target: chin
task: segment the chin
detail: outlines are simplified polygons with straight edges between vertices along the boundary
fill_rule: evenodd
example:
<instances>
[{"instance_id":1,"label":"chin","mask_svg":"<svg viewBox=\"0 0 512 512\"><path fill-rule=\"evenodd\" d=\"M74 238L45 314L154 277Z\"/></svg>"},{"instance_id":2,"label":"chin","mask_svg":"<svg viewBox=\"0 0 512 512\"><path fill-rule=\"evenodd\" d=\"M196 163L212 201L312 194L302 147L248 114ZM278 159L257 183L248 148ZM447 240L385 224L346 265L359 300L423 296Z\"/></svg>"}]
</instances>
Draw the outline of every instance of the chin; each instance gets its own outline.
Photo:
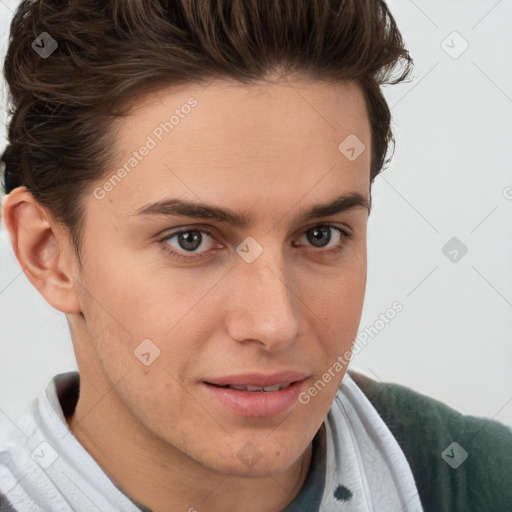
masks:
<instances>
[{"instance_id":1,"label":"chin","mask_svg":"<svg viewBox=\"0 0 512 512\"><path fill-rule=\"evenodd\" d=\"M308 446L306 443L303 450L297 450L297 446L300 444L299 439L287 446L280 443L265 443L261 440L254 443L250 441L245 442L240 450L233 450L234 441L229 448L229 452L223 451L216 454L211 452L206 457L202 457L198 462L212 470L222 474L228 474L232 476L247 477L265 477L278 474L286 470L296 462L306 450Z\"/></svg>"}]
</instances>

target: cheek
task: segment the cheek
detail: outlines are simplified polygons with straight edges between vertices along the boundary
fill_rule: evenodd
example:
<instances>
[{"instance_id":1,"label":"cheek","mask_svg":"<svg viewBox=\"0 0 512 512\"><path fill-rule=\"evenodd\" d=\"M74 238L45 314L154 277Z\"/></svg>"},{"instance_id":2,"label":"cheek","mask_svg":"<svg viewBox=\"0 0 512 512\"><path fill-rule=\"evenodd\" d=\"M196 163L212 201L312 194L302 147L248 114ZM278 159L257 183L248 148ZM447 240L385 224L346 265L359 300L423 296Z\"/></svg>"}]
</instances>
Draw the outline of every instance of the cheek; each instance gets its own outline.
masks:
<instances>
[{"instance_id":1,"label":"cheek","mask_svg":"<svg viewBox=\"0 0 512 512\"><path fill-rule=\"evenodd\" d=\"M155 269L151 263L137 265L124 263L110 255L109 260L86 275L83 287L87 290L83 310L89 336L105 371L114 380L129 369L133 369L148 381L153 381L155 374L149 376L149 371L159 367L168 369L179 381L187 372L186 368L197 356L203 342L209 338L208 322L212 315L197 315L198 304L205 293L214 283L204 282L200 279L191 279L191 273L174 269ZM149 351L152 365L146 367L140 358ZM168 381L169 375L163 374L160 380Z\"/></svg>"},{"instance_id":2,"label":"cheek","mask_svg":"<svg viewBox=\"0 0 512 512\"><path fill-rule=\"evenodd\" d=\"M317 276L313 275L307 283L306 296L311 298L317 304L318 310L333 322L337 329L341 326L344 326L343 330L351 330L359 321L365 294L367 274L366 254L365 245L359 244L352 247L338 265L330 270L315 283Z\"/></svg>"},{"instance_id":3,"label":"cheek","mask_svg":"<svg viewBox=\"0 0 512 512\"><path fill-rule=\"evenodd\" d=\"M346 356L351 350L359 328L365 295L366 283L366 254L363 248L355 248L351 258L327 279L322 280L324 286L314 288L311 282L306 291L306 297L310 297L311 307L316 314L317 337L322 355L319 359L321 363L317 370L322 373L333 365L337 358L341 356L343 360L344 372L351 358ZM339 366L332 380L340 381L342 376ZM336 387L336 382L332 382L332 386Z\"/></svg>"},{"instance_id":4,"label":"cheek","mask_svg":"<svg viewBox=\"0 0 512 512\"><path fill-rule=\"evenodd\" d=\"M316 337L318 343L311 357L315 362L315 375L299 398L299 403L315 417L323 417L329 410L352 358L352 349L357 336L363 307L366 278L365 264L340 273L337 279L332 279L323 290L321 294L317 294L316 310L321 312L316 321Z\"/></svg>"},{"instance_id":5,"label":"cheek","mask_svg":"<svg viewBox=\"0 0 512 512\"><path fill-rule=\"evenodd\" d=\"M169 304L178 304L176 287L170 287L149 270L147 263L140 261L136 258L128 258L125 253L104 250L91 251L94 256L94 261L102 263L89 263L84 282L84 286L96 306L93 313L98 314L107 324L111 323L114 330L125 330L135 338L150 335L144 330L149 326L156 329L167 320L165 313L170 311Z\"/></svg>"}]
</instances>

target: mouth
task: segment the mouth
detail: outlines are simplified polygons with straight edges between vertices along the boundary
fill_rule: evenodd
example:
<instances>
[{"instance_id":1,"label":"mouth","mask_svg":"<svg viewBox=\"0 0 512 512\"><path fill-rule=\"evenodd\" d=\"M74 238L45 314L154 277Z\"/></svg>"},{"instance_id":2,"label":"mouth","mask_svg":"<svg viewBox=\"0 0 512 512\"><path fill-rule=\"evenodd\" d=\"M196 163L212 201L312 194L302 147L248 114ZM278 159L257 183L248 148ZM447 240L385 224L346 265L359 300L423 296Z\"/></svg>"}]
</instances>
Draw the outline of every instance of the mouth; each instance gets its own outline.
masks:
<instances>
[{"instance_id":1,"label":"mouth","mask_svg":"<svg viewBox=\"0 0 512 512\"><path fill-rule=\"evenodd\" d=\"M224 411L228 410L240 416L259 417L268 417L280 414L294 406L298 401L298 396L305 384L308 375L301 373L288 371L270 375L255 373L217 378L212 378L201 382L202 388L210 403Z\"/></svg>"},{"instance_id":2,"label":"mouth","mask_svg":"<svg viewBox=\"0 0 512 512\"><path fill-rule=\"evenodd\" d=\"M271 374L266 374L259 372L250 372L228 376L216 377L205 379L204 381L209 384L220 387L228 387L236 389L242 387L248 391L273 391L277 390L276 386L282 387L286 387L294 382L303 380L307 377L306 373L289 370L285 370Z\"/></svg>"},{"instance_id":3,"label":"mouth","mask_svg":"<svg viewBox=\"0 0 512 512\"><path fill-rule=\"evenodd\" d=\"M261 387L263 386L239 385L223 385L223 386L207 383L216 387L234 389L234 390L252 392L273 392L288 388L291 384L291 382L284 383L278 384L271 386L267 386Z\"/></svg>"}]
</instances>

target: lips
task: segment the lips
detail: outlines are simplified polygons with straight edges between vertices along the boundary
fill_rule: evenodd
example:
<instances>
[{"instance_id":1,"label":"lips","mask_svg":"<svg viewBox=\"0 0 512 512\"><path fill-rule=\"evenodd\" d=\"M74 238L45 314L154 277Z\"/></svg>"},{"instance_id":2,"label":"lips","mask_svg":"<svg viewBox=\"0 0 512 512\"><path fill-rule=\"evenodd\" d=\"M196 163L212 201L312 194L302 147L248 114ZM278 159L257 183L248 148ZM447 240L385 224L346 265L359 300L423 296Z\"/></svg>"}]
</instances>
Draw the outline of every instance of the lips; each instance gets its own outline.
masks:
<instances>
[{"instance_id":1,"label":"lips","mask_svg":"<svg viewBox=\"0 0 512 512\"><path fill-rule=\"evenodd\" d=\"M245 386L240 385L236 385L218 386L220 387L234 389L239 391L260 392L269 392L278 391L281 389L287 388L292 383L288 382L287 383L277 384L273 386L267 386L263 387L259 386L253 386L249 385Z\"/></svg>"},{"instance_id":2,"label":"lips","mask_svg":"<svg viewBox=\"0 0 512 512\"><path fill-rule=\"evenodd\" d=\"M264 389L277 386L288 387L291 383L305 379L308 374L292 371L283 371L266 375L261 373L255 372L222 377L205 379L204 382L220 387L229 387L237 389L237 387L262 388L267 391L273 391L273 389ZM258 391L261 389L248 389L248 391Z\"/></svg>"},{"instance_id":3,"label":"lips","mask_svg":"<svg viewBox=\"0 0 512 512\"><path fill-rule=\"evenodd\" d=\"M290 371L285 371L269 375L258 373L251 373L215 378L209 378L202 382L201 388L211 403L235 413L240 416L257 417L268 417L277 415L289 409L297 403L297 399L306 381L307 374Z\"/></svg>"}]
</instances>

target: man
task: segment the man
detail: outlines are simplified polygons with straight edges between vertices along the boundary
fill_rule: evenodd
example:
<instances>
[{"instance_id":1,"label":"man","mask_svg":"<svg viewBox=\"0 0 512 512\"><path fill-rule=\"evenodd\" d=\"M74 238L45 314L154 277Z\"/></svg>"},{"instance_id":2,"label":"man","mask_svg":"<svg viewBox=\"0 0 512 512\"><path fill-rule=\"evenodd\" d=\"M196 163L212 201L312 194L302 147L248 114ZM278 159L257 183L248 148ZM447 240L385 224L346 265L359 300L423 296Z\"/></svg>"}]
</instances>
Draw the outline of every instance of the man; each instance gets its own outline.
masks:
<instances>
[{"instance_id":1,"label":"man","mask_svg":"<svg viewBox=\"0 0 512 512\"><path fill-rule=\"evenodd\" d=\"M71 1L64 5L56 1L22 2L13 19L5 72L14 105L5 157L5 196L2 215L17 257L28 279L51 305L67 315L79 373L58 374L0 443L0 500L2 510L302 511L505 510L512 502L509 488L511 432L501 424L468 418L405 388L380 385L347 369L362 310L366 280L366 232L373 180L382 168L391 136L389 111L379 85L404 79L411 63L393 19L383 2L354 0L236 1ZM440 454L450 444L448 455L461 464L447 464ZM405 66L397 77L392 74L401 61Z\"/></svg>"}]
</instances>

